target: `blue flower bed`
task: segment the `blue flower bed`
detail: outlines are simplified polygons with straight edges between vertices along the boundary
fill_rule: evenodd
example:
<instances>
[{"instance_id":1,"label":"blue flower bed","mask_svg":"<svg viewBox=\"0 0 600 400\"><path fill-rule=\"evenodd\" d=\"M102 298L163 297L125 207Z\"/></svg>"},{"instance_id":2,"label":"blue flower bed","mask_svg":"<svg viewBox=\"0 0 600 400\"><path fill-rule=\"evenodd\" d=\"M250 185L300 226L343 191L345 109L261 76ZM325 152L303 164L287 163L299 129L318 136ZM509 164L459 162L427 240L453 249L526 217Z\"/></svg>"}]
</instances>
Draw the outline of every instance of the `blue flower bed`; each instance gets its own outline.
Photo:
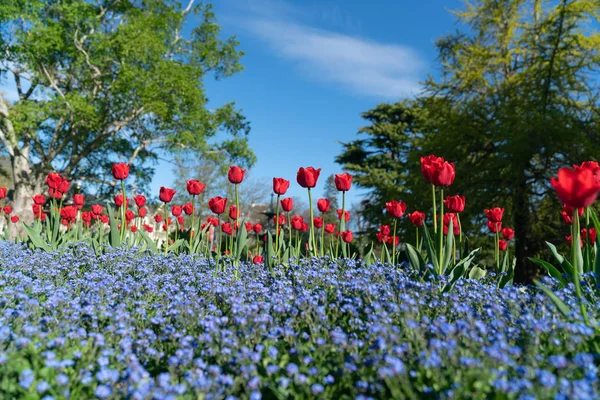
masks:
<instances>
[{"instance_id":1,"label":"blue flower bed","mask_svg":"<svg viewBox=\"0 0 600 400\"><path fill-rule=\"evenodd\" d=\"M0 398L100 398L163 399L280 398L519 398L595 399L600 397L596 349L598 337L592 328L565 320L546 297L532 288L508 287L502 290L479 281L459 281L452 293L441 294L442 282L421 282L405 270L351 261L342 266L330 261L303 261L289 270L281 267L273 279L263 266L242 265L237 281L230 270L216 276L207 260L191 256L171 257L139 254L129 249L111 251L98 258L84 243L56 253L33 252L4 241L0 245ZM564 301L576 308L572 290L556 290ZM592 320L599 316L590 306Z\"/></svg>"}]
</instances>

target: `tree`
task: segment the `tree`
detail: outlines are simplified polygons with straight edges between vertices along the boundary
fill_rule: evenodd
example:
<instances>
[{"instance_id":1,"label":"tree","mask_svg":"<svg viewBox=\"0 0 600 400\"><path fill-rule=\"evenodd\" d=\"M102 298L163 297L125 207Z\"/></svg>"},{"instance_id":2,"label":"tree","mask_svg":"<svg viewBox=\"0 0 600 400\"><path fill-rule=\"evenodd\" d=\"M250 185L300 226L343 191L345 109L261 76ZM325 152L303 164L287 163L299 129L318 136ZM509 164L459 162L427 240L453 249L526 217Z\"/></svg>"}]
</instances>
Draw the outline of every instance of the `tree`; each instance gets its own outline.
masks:
<instances>
[{"instance_id":1,"label":"tree","mask_svg":"<svg viewBox=\"0 0 600 400\"><path fill-rule=\"evenodd\" d=\"M19 98L13 104L0 98L0 140L2 151L10 157L15 191L15 209L28 208L30 196L41 190L44 178L49 171L58 170L69 178L81 179L84 188L100 185L100 191L115 185L110 178L110 164L117 160L132 163L132 174L140 185L149 181L153 172L151 162L178 149L188 149L201 154L220 152L241 163L252 164L255 158L246 141L249 125L232 103L210 110L202 80L210 76L220 79L240 71L238 44L234 37L223 41L219 39L219 29L210 5L189 3L184 8L176 1L150 0L145 1L83 0L5 0L0 10L0 77L14 82ZM222 130L232 135L219 143L211 139ZM200 24L190 27L193 16L199 16Z\"/></svg>"},{"instance_id":2,"label":"tree","mask_svg":"<svg viewBox=\"0 0 600 400\"><path fill-rule=\"evenodd\" d=\"M595 77L600 65L600 36L596 29L600 8L594 0L563 0L556 2L537 0L476 0L467 3L465 10L455 12L459 20L468 26L468 30L448 35L437 42L441 72L439 78L429 78L424 84L424 92L413 104L426 111L429 117L423 120L414 142L419 150L416 155L432 153L456 162L457 178L452 190L467 196L467 203L481 208L472 222L483 221L482 209L497 205L506 207L505 226L514 225L516 231L517 281L529 281L536 272L536 267L526 259L543 248L543 239L547 233L556 232L558 215L548 218L547 210L560 208L548 180L562 166L591 159L600 151L600 132L597 124L599 89ZM396 185L404 185L409 178L398 175Z\"/></svg>"},{"instance_id":3,"label":"tree","mask_svg":"<svg viewBox=\"0 0 600 400\"><path fill-rule=\"evenodd\" d=\"M382 212L385 208L385 203L393 199L406 201L411 210L418 209L425 212L431 205L428 188L421 176L418 163L420 151L419 144L423 136L423 130L429 117L427 111L413 101L405 101L392 104L383 103L360 115L370 124L359 129L358 134L361 138L343 144L343 152L336 157L336 162L342 164L344 169L352 172L356 186L371 189L371 193L360 203L361 217L372 223L366 229L373 231L379 224L391 223L391 219Z\"/></svg>"}]
</instances>

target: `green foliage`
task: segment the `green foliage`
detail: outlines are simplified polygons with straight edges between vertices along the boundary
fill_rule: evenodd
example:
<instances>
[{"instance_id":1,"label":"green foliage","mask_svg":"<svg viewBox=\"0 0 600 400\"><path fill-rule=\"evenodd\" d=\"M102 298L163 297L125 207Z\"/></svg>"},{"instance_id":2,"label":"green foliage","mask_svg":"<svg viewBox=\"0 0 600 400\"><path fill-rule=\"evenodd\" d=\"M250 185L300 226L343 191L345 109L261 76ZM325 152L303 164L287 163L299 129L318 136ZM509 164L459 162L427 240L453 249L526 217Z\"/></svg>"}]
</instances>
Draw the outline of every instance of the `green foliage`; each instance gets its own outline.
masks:
<instances>
[{"instance_id":1,"label":"green foliage","mask_svg":"<svg viewBox=\"0 0 600 400\"><path fill-rule=\"evenodd\" d=\"M371 124L358 132L368 137L344 144L344 151L336 160L357 175L356 181L359 186L373 189L367 212L374 216L385 200L399 197L415 208L430 207L417 199L426 199L423 184L412 182L415 176L420 179L417 156L433 153L456 163L457 177L451 191L467 196L467 214L473 215L472 220L463 219L465 230L477 232L483 221L482 209L498 205L506 208L504 226L515 226L518 261L515 278L521 281L530 279L535 273L534 265L526 262L526 257L535 255L543 249L543 238L559 232L558 201L550 194L549 179L568 160L576 163L594 158L600 151L600 132L596 118L600 92L595 76L600 66L600 35L596 28L599 17L597 2L590 0L563 0L559 2L475 0L454 14L468 29L445 36L437 42L441 72L439 78L430 77L424 84L424 93L416 101L380 105L362 115Z\"/></svg>"},{"instance_id":2,"label":"green foliage","mask_svg":"<svg viewBox=\"0 0 600 400\"><path fill-rule=\"evenodd\" d=\"M152 171L149 162L157 160L159 152L166 155L184 148L197 153L218 152L243 165L250 165L256 160L246 140L250 125L232 103L221 106L209 105L203 82L208 77L223 78L242 70L239 60L242 54L234 37L224 40L220 39L220 30L210 4L197 4L185 9L176 1L108 2L41 0L33 1L5 0L0 13L0 69L3 77L16 83L20 99L9 106L6 115L0 114L0 140L9 154L24 154L32 170L27 182L15 182L15 185L35 185L49 170L60 168L65 176L79 178L87 185L106 183L111 163L116 160L131 162L138 186L148 182ZM230 136L216 135L226 131Z\"/></svg>"}]
</instances>

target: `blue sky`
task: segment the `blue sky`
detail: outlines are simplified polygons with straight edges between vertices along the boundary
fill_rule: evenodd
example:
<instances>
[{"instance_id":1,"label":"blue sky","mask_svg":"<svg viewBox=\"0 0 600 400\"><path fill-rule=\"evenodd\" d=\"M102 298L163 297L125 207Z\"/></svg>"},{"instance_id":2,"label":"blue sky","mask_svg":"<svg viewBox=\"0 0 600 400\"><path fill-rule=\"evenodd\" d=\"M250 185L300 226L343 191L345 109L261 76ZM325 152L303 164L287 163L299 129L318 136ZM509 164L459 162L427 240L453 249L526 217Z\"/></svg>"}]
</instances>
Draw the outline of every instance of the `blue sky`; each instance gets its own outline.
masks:
<instances>
[{"instance_id":1,"label":"blue sky","mask_svg":"<svg viewBox=\"0 0 600 400\"><path fill-rule=\"evenodd\" d=\"M434 41L457 28L450 10L461 7L460 1L425 0L417 1L380 0L367 2L362 0L221 0L214 3L215 12L225 36L236 34L245 55L242 60L244 71L222 81L206 81L210 101L217 105L233 99L253 125L249 141L259 160L251 170L253 177L269 185L272 176L281 176L293 182L289 192L292 196L306 196L295 182L296 170L302 166L322 167L324 176L342 171L333 159L341 150L340 141L348 141L357 137L356 132L364 123L359 114L381 102L394 101L413 95L419 88L419 83L429 74L436 74ZM155 179L155 189L163 182L168 182L172 175L170 170L163 170ZM361 195L358 191L350 191L351 200L357 201ZM324 190L320 184L316 190L320 196Z\"/></svg>"},{"instance_id":2,"label":"blue sky","mask_svg":"<svg viewBox=\"0 0 600 400\"><path fill-rule=\"evenodd\" d=\"M414 95L419 89L419 83L429 74L436 75L434 41L457 28L451 11L461 6L460 0L374 0L367 2L363 0L214 0L214 10L224 38L235 34L245 55L242 60L244 71L221 81L209 79L205 82L211 109L233 100L251 123L250 144L259 159L251 171L252 177L270 187L273 176L284 177L293 182L288 194L292 196L305 196L305 191L295 183L296 172L300 166L322 167L322 176L343 171L333 160L341 151L340 141L348 141L357 137L356 132L364 123L359 114L382 102L392 102ZM157 194L161 185L170 186L175 174L170 163L159 164L151 187L153 196ZM0 88L10 97L17 97L13 82L4 81ZM349 194L349 202L357 202L364 193L354 189ZM320 180L315 196L322 196L325 178Z\"/></svg>"}]
</instances>

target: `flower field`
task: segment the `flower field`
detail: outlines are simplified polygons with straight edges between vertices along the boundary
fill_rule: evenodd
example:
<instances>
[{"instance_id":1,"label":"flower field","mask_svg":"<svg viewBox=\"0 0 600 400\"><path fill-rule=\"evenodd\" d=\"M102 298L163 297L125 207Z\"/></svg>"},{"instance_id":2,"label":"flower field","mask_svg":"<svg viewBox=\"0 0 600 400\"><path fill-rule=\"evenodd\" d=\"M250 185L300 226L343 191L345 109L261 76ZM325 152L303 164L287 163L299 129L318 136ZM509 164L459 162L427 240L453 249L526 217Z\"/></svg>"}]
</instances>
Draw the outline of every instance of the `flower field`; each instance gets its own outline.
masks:
<instances>
[{"instance_id":1,"label":"flower field","mask_svg":"<svg viewBox=\"0 0 600 400\"><path fill-rule=\"evenodd\" d=\"M215 276L214 260L196 256L167 256L143 254L131 249L113 249L98 257L88 245L80 244L59 252L34 252L14 243L0 243L1 269L0 388L3 398L130 398L135 399L258 398L519 398L594 399L600 395L600 384L592 345L595 329L563 317L548 298L533 288L522 289L512 286L502 289L484 281L463 280L449 293L442 293L443 279L421 282L404 266L395 268L377 263L367 265L359 261L304 260L287 268L276 268L274 278L267 270L243 262L237 280L230 268ZM571 288L556 291L566 304L578 303ZM598 318L597 301L589 317Z\"/></svg>"},{"instance_id":2,"label":"flower field","mask_svg":"<svg viewBox=\"0 0 600 400\"><path fill-rule=\"evenodd\" d=\"M129 164L114 164L112 174L122 187L111 203L86 205L84 194L76 193L69 199L70 182L55 171L47 175L48 200L43 193L32 197L33 224L20 223L27 236L0 242L0 398L201 399L405 398L542 399L594 399L600 396L598 370L600 346L597 277L600 272L597 231L600 222L591 206L600 192L600 167L595 161L560 170L552 184L564 206L561 215L570 228L571 255L563 256L548 242L556 263L531 258L550 275L530 286L513 285L515 259L509 256L516 231L502 224L504 209L498 206L483 210L494 245L493 265L486 265L477 260L480 249L470 249L459 220L467 199L459 194L443 196L455 180L454 164L434 155L421 159L423 177L432 184L432 228L427 228L427 213L409 208L402 200L390 199L385 210L394 224L381 226L361 259L353 249L354 233L345 226L352 218L345 206L345 194L353 187L351 174L335 174L335 184L342 197L342 208L332 212L329 199L318 199L314 210L311 190L316 186L321 169L299 168L296 181L308 193L310 216L295 215L292 198L283 198L291 183L283 178L273 178L273 191L277 196L272 228L245 219L237 188L243 183L245 170L232 165L228 177L236 192L234 201L218 196L208 200L209 218L198 215L196 198L206 186L197 180L187 181L188 203L175 204L175 189L161 187L160 202L150 224L145 195L136 194L129 200L125 182L129 175ZM406 215L417 230L415 244L401 242L396 222ZM328 213L337 214L337 223L324 223Z\"/></svg>"}]
</instances>

